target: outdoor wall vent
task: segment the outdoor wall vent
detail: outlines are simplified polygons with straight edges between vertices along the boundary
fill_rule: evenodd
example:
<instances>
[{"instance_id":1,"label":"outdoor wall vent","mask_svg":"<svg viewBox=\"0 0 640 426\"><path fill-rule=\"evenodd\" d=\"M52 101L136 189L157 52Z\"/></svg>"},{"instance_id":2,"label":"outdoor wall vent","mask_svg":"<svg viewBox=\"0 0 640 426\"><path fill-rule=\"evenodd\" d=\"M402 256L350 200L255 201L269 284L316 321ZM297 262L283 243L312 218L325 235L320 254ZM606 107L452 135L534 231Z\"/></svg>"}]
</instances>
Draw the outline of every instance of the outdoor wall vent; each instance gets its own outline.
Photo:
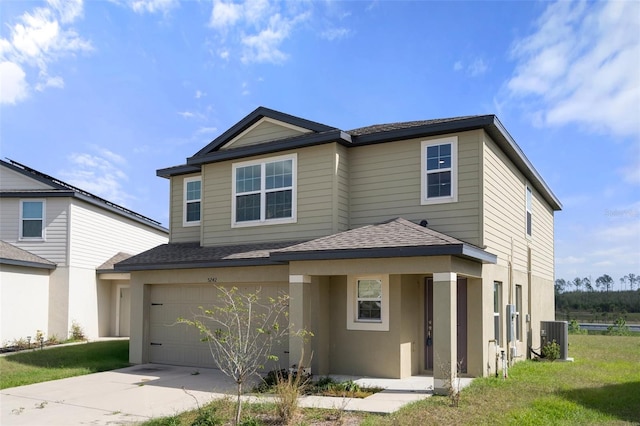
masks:
<instances>
[{"instance_id":1,"label":"outdoor wall vent","mask_svg":"<svg viewBox=\"0 0 640 426\"><path fill-rule=\"evenodd\" d=\"M556 341L560 348L560 360L568 360L568 325L567 321L541 321L541 327L540 331L541 337L541 347L554 340Z\"/></svg>"}]
</instances>

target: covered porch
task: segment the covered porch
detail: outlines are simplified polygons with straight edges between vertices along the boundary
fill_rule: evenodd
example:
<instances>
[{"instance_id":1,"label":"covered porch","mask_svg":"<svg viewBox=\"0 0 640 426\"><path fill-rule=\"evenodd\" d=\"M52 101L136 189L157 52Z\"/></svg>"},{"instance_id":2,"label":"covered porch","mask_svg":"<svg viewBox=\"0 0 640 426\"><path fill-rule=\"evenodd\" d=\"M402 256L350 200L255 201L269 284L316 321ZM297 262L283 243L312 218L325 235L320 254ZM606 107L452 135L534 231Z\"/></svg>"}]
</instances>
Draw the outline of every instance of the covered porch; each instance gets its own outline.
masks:
<instances>
[{"instance_id":1,"label":"covered porch","mask_svg":"<svg viewBox=\"0 0 640 426\"><path fill-rule=\"evenodd\" d=\"M444 393L458 371L467 376L482 376L485 362L484 327L486 315L493 309L490 288L484 289L482 277L483 263L495 263L495 256L443 234L401 219L356 229L272 252L270 258L288 260L289 267L290 322L294 331L300 329L311 331L315 336L309 340L291 336L289 344L289 360L291 364L311 365L314 375L331 374L400 379L427 374L434 377L433 392Z\"/></svg>"}]
</instances>

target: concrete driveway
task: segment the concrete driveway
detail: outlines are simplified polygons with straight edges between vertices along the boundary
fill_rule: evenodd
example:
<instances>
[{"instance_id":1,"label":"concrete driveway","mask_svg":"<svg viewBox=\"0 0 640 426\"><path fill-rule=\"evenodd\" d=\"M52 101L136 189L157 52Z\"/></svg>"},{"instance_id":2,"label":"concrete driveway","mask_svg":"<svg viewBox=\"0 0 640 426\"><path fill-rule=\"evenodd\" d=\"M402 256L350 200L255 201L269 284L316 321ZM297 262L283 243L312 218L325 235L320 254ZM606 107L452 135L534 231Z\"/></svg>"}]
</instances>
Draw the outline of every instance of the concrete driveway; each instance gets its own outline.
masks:
<instances>
[{"instance_id":1,"label":"concrete driveway","mask_svg":"<svg viewBox=\"0 0 640 426\"><path fill-rule=\"evenodd\" d=\"M207 403L212 400L235 394L235 383L218 370L153 364L145 364L112 371L6 389L0 392L0 422L1 426L16 425L122 425L142 422L157 417L171 416ZM301 407L333 408L350 411L363 411L379 413L392 413L408 403L432 396L433 376L414 376L404 379L380 379L351 376L331 376L340 381L352 380L362 386L374 386L386 389L364 399L314 396L302 396L299 401ZM243 396L243 400L257 401L268 397ZM460 387L466 387L472 379L460 379ZM245 389L250 389L261 379L255 378Z\"/></svg>"},{"instance_id":2,"label":"concrete driveway","mask_svg":"<svg viewBox=\"0 0 640 426\"><path fill-rule=\"evenodd\" d=\"M6 389L0 392L1 425L112 425L137 423L156 417L169 416L197 407L196 400L201 404L223 397L227 394L235 395L235 384L218 370L151 364L145 364L112 371ZM189 390L187 394L182 388Z\"/></svg>"}]
</instances>

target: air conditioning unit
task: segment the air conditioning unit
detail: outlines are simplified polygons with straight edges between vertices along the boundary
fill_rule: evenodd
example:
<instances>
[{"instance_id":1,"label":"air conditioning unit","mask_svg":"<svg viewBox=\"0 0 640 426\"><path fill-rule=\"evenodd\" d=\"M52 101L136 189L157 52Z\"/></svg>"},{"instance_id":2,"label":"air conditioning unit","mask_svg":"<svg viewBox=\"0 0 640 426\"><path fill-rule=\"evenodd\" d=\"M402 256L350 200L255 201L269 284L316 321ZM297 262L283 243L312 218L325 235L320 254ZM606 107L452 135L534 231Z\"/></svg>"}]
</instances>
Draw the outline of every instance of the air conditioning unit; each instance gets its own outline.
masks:
<instances>
[{"instance_id":1,"label":"air conditioning unit","mask_svg":"<svg viewBox=\"0 0 640 426\"><path fill-rule=\"evenodd\" d=\"M541 321L541 347L554 340L556 341L560 348L560 360L568 360L568 321Z\"/></svg>"}]
</instances>

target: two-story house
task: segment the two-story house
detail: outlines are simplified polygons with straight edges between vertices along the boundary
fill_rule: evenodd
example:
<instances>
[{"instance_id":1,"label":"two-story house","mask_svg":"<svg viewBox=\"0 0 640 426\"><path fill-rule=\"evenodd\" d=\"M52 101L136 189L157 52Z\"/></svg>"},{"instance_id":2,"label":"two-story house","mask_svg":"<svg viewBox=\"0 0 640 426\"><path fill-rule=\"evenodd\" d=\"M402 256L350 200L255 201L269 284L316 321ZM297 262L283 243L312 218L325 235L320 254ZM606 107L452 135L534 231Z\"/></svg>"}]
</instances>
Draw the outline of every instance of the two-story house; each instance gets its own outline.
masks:
<instances>
[{"instance_id":1,"label":"two-story house","mask_svg":"<svg viewBox=\"0 0 640 426\"><path fill-rule=\"evenodd\" d=\"M128 336L130 311L129 274L113 271L113 263L168 241L168 230L155 221L17 162L0 160L0 342L7 345L18 339L35 338L38 329L49 338L54 336L61 340L68 338L71 325L76 322L90 339L106 336Z\"/></svg>"},{"instance_id":2,"label":"two-story house","mask_svg":"<svg viewBox=\"0 0 640 426\"><path fill-rule=\"evenodd\" d=\"M511 361L527 357L529 347L539 347L540 320L554 320L554 212L562 208L559 201L494 114L378 125L345 131L260 106L179 166L158 170L157 175L170 179L170 242L117 264L115 268L131 272L132 305L130 362L212 366L208 347L199 341L197 333L171 324L216 300L216 285L262 290L265 297L284 292L291 296L289 318L295 329L304 328L315 334L307 343L294 338L277 349L282 366L297 363L302 350L312 355L313 374L343 374L398 378L430 372L435 375L437 389L459 363L463 373L479 377L495 371L495 354L505 350Z\"/></svg>"}]
</instances>

